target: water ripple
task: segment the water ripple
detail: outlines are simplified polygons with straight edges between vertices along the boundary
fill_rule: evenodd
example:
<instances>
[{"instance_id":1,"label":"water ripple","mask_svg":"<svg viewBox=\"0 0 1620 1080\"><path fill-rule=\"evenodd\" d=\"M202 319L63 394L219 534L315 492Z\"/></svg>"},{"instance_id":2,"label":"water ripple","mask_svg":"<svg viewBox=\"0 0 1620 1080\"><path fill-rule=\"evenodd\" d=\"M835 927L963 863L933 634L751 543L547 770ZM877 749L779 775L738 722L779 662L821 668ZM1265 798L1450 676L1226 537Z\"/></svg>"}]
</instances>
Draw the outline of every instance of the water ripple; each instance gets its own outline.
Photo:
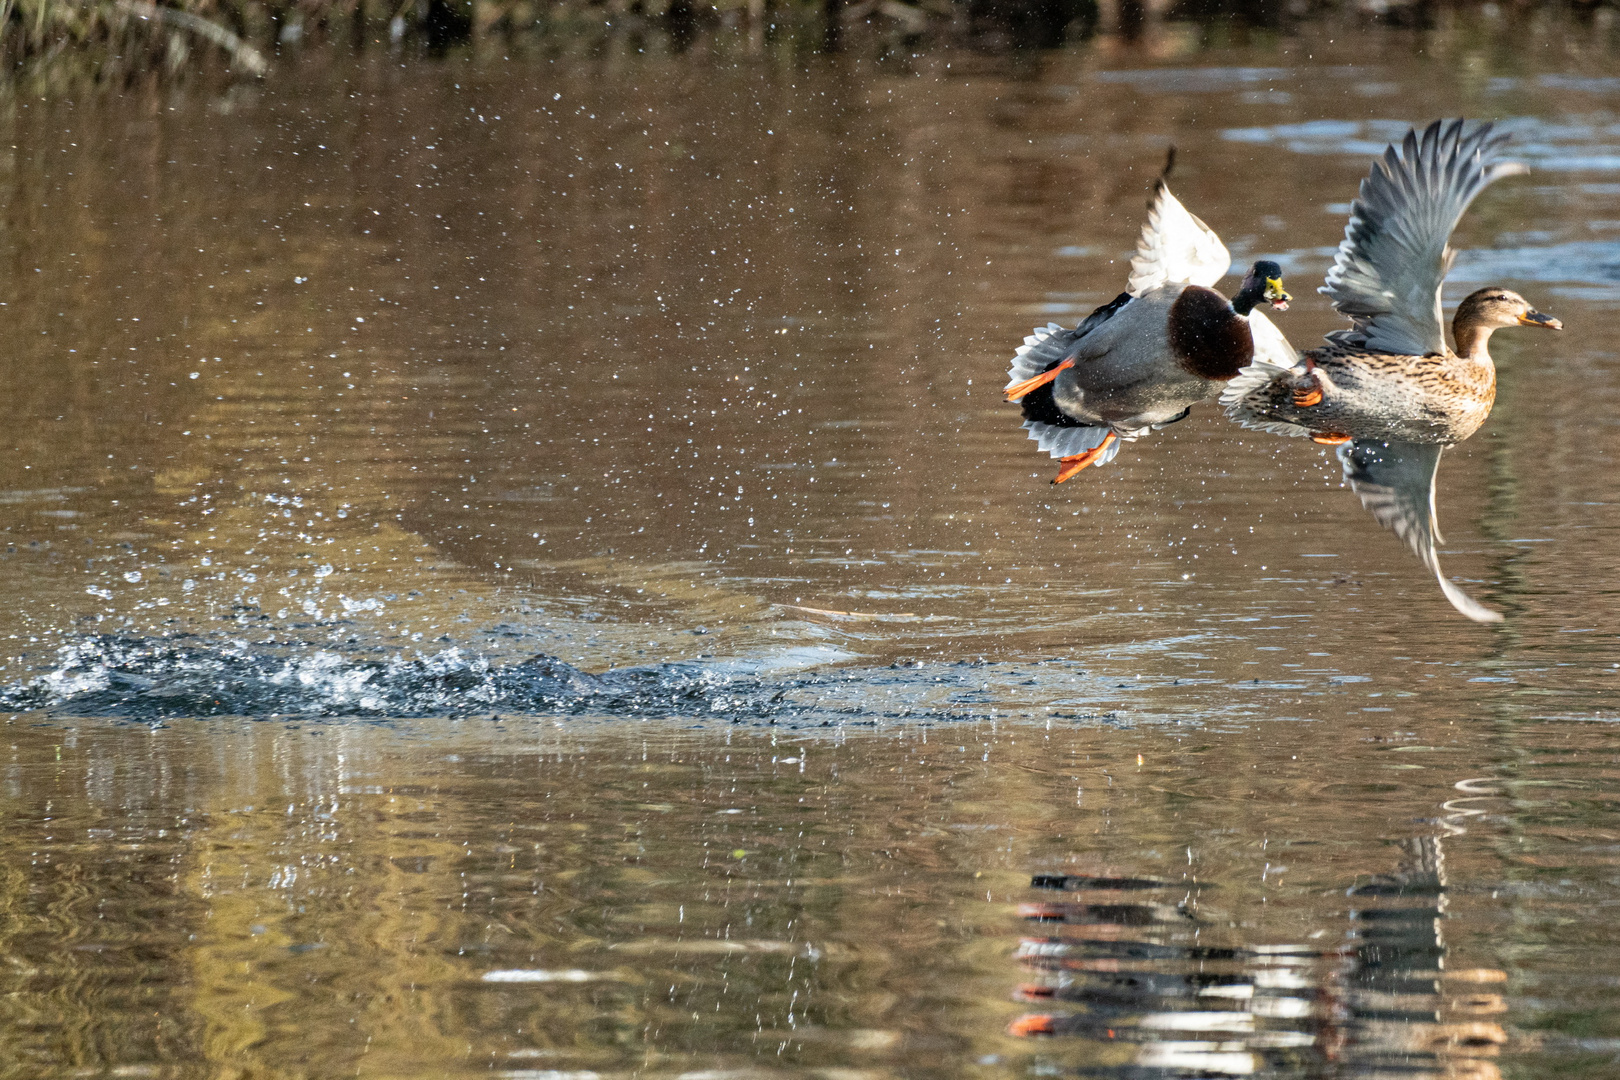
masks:
<instances>
[{"instance_id":1,"label":"water ripple","mask_svg":"<svg viewBox=\"0 0 1620 1080\"><path fill-rule=\"evenodd\" d=\"M1516 117L1498 121L1496 126L1515 135L1510 154L1540 172L1620 171L1620 125L1574 121L1552 123L1538 117ZM1298 154L1380 156L1391 142L1403 138L1410 124L1397 120L1320 120L1223 130L1222 138L1228 141L1279 147Z\"/></svg>"}]
</instances>

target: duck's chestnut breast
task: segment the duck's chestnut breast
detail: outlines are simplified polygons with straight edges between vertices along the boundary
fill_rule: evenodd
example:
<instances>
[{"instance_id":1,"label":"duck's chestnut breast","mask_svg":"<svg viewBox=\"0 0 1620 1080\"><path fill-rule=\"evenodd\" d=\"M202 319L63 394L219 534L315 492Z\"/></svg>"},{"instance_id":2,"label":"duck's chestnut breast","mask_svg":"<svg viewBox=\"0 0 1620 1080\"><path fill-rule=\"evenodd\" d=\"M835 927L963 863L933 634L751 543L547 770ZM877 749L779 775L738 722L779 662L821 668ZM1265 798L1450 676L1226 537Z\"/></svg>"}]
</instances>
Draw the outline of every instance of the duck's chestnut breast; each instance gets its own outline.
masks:
<instances>
[{"instance_id":1,"label":"duck's chestnut breast","mask_svg":"<svg viewBox=\"0 0 1620 1080\"><path fill-rule=\"evenodd\" d=\"M1201 378L1224 381L1232 379L1253 357L1253 339L1247 320L1236 314L1227 298L1212 289L1191 285L1183 290L1169 309L1167 332L1170 346L1182 368Z\"/></svg>"}]
</instances>

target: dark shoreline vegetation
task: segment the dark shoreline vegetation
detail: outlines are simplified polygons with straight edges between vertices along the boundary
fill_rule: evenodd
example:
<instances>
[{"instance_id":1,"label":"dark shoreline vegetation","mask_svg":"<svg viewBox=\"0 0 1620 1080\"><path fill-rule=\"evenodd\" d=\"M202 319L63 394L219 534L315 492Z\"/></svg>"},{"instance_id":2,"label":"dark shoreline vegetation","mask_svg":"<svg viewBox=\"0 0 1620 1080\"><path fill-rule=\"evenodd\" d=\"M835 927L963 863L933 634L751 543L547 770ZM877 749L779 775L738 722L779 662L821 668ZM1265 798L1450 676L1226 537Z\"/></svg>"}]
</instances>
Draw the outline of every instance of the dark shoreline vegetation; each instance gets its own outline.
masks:
<instances>
[{"instance_id":1,"label":"dark shoreline vegetation","mask_svg":"<svg viewBox=\"0 0 1620 1080\"><path fill-rule=\"evenodd\" d=\"M491 42L518 42L595 30L665 35L676 53L710 30L742 31L755 46L787 36L818 51L837 52L859 36L911 46L949 43L991 52L1060 47L1107 33L1129 41L1158 23L1179 22L1278 32L1311 21L1344 20L1425 30L1442 28L1463 19L1486 19L1512 25L1549 16L1601 32L1611 30L1618 0L1261 0L1242 5L1230 0L414 0L183 0L170 4L133 0L0 0L0 40L13 93L20 82L40 91L86 85L121 86L143 81L167 82L205 71L230 79L251 79L268 74L281 52L306 47L390 48L409 55L439 56Z\"/></svg>"}]
</instances>

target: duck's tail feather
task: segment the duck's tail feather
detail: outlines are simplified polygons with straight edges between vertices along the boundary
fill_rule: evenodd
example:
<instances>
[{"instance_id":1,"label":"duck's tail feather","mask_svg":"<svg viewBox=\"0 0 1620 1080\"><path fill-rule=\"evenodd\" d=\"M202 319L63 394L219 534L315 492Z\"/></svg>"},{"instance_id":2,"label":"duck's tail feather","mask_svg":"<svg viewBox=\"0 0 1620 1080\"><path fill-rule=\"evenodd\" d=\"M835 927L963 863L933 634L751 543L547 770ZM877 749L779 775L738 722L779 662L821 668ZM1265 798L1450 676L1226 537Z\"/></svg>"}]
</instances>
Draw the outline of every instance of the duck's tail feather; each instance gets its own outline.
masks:
<instances>
[{"instance_id":1,"label":"duck's tail feather","mask_svg":"<svg viewBox=\"0 0 1620 1080\"><path fill-rule=\"evenodd\" d=\"M1050 323L1045 327L1036 327L1016 351L1009 372L1007 390L1039 375L1066 358L1070 349L1079 335L1076 330L1065 330L1056 323Z\"/></svg>"},{"instance_id":2,"label":"duck's tail feather","mask_svg":"<svg viewBox=\"0 0 1620 1080\"><path fill-rule=\"evenodd\" d=\"M1117 436L1093 464L1101 465L1113 460L1118 454L1122 440L1134 439L1144 432L1121 433L1106 425L1091 425L1059 426L1035 420L1026 420L1023 426L1029 433L1029 438L1036 441L1039 447L1053 458L1075 457L1102 446L1111 432Z\"/></svg>"},{"instance_id":3,"label":"duck's tail feather","mask_svg":"<svg viewBox=\"0 0 1620 1080\"><path fill-rule=\"evenodd\" d=\"M1055 323L1035 328L1016 351L1009 372L1008 389L1037 376L1069 357L1078 341L1113 316L1135 298L1128 292L1119 294L1114 300L1095 309L1075 329L1067 330Z\"/></svg>"},{"instance_id":4,"label":"duck's tail feather","mask_svg":"<svg viewBox=\"0 0 1620 1080\"><path fill-rule=\"evenodd\" d=\"M1444 595L1457 611L1477 622L1501 622L1504 616L1472 599L1443 575L1435 545L1441 541L1435 513L1435 478L1443 448L1436 444L1419 444L1391 441L1355 440L1340 447L1338 454L1346 480L1379 523L1394 532L1434 575Z\"/></svg>"}]
</instances>

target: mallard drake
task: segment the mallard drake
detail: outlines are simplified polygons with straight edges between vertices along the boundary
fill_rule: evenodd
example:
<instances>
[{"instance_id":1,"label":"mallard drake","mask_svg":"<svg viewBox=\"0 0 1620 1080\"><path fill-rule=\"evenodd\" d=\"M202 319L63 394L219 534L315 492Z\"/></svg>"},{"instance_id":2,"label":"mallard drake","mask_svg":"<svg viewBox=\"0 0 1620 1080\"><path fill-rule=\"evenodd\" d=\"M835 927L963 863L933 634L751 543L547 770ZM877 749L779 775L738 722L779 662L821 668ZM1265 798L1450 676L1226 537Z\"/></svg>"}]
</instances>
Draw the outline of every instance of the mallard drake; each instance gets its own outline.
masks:
<instances>
[{"instance_id":1,"label":"mallard drake","mask_svg":"<svg viewBox=\"0 0 1620 1080\"><path fill-rule=\"evenodd\" d=\"M1093 312L1072 331L1053 324L1034 330L1015 353L1006 398L1021 402L1025 428L1042 449L1062 462L1054 483L1062 483L1089 465L1107 463L1118 453L1119 440L1131 441L1185 417L1193 404L1212 398L1254 357L1252 322L1276 332L1256 307L1263 301L1283 310L1291 298L1284 288L1279 264L1265 259L1254 263L1231 301L1211 288L1231 267L1231 256L1216 234L1172 195L1166 180L1174 160L1173 152L1155 186L1125 292Z\"/></svg>"},{"instance_id":2,"label":"mallard drake","mask_svg":"<svg viewBox=\"0 0 1620 1080\"><path fill-rule=\"evenodd\" d=\"M1269 338L1251 366L1230 382L1220 397L1229 415L1244 426L1336 445L1346 480L1378 522L1396 533L1428 567L1455 608L1475 621L1499 621L1502 616L1471 599L1442 575L1436 552L1435 477L1443 449L1472 436L1489 414L1495 396L1495 370L1487 346L1495 329L1515 325L1561 330L1560 320L1538 312L1518 294L1496 286L1478 290L1462 301L1453 322L1456 351L1446 344L1439 289L1455 255L1447 242L1458 220L1477 194L1495 180L1527 171L1522 164L1496 159L1507 138L1483 123L1468 131L1462 119L1408 132L1399 150L1392 144L1362 183L1334 263L1321 290L1353 326L1327 335L1327 345L1301 355Z\"/></svg>"}]
</instances>

